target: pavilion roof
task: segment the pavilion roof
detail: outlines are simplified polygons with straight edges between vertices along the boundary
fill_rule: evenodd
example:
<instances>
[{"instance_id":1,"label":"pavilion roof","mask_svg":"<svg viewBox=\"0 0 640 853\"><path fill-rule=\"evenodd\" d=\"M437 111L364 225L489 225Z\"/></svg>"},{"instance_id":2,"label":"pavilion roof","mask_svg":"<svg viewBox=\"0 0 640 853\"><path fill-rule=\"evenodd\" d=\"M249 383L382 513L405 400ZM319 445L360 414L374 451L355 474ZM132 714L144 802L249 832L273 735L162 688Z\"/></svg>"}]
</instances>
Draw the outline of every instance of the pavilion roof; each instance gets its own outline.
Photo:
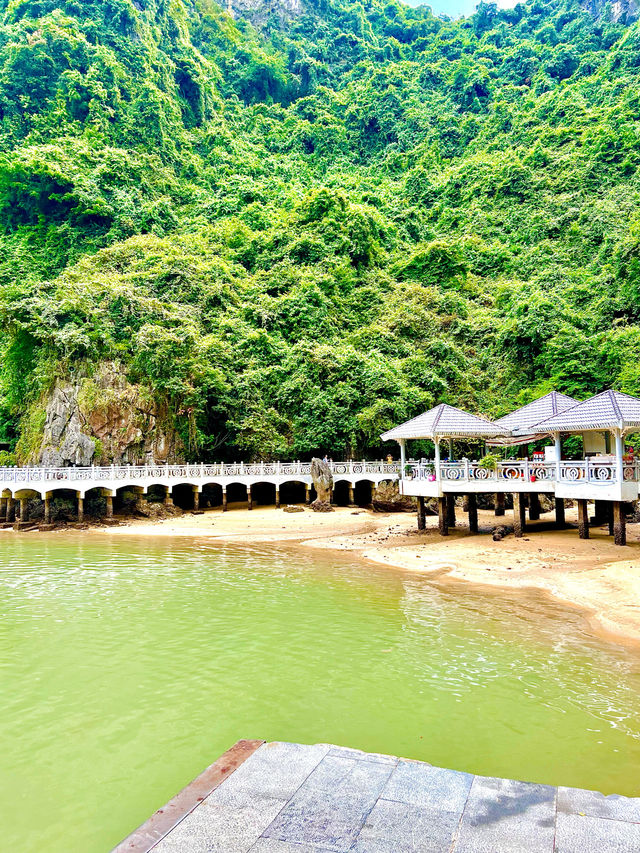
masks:
<instances>
[{"instance_id":1,"label":"pavilion roof","mask_svg":"<svg viewBox=\"0 0 640 853\"><path fill-rule=\"evenodd\" d=\"M416 439L453 438L476 437L485 438L502 435L508 435L508 431L502 427L480 416L474 415L447 404L442 403L428 411L392 429L381 436L382 440Z\"/></svg>"},{"instance_id":2,"label":"pavilion roof","mask_svg":"<svg viewBox=\"0 0 640 853\"><path fill-rule=\"evenodd\" d=\"M573 398L556 391L551 392L539 398L496 420L495 423L513 432L514 435L521 435L530 434L533 426L543 420L561 413L577 405L579 401Z\"/></svg>"},{"instance_id":3,"label":"pavilion roof","mask_svg":"<svg viewBox=\"0 0 640 853\"><path fill-rule=\"evenodd\" d=\"M640 428L640 399L615 390L607 390L573 406L573 407L541 421L532 427L533 431L546 433L555 432L577 432L595 430Z\"/></svg>"}]
</instances>

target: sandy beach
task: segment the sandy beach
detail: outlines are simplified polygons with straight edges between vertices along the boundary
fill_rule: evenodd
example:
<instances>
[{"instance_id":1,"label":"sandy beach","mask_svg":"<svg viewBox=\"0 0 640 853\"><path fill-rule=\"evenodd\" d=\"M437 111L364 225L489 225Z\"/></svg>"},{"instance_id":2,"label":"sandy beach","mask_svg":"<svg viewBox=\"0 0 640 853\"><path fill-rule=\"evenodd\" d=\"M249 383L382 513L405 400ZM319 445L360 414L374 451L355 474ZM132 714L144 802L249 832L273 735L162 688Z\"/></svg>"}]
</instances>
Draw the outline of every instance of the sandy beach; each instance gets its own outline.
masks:
<instances>
[{"instance_id":1,"label":"sandy beach","mask_svg":"<svg viewBox=\"0 0 640 853\"><path fill-rule=\"evenodd\" d=\"M493 541L490 532L497 523L511 525L509 510L504 519L496 519L491 511L479 511L480 534L471 537L466 528L466 517L459 511L458 526L446 537L439 536L436 517L427 517L427 531L417 532L415 515L407 513L376 513L360 508L338 508L332 513L315 513L307 508L302 512L288 513L273 507L257 507L250 511L238 504L224 514L219 508L158 521L135 520L104 530L107 535L183 536L219 539L246 544L273 542L297 544L307 547L346 551L396 570L421 573L437 578L439 582L459 582L509 589L535 589L569 605L583 610L594 630L620 642L640 643L640 525L628 525L628 545L621 548L614 545L605 528L591 527L591 539L581 541L574 526L561 531L553 528L553 514L542 515L540 521L529 523L527 534L520 540L510 534L500 541ZM576 524L575 510L567 510L567 522Z\"/></svg>"}]
</instances>

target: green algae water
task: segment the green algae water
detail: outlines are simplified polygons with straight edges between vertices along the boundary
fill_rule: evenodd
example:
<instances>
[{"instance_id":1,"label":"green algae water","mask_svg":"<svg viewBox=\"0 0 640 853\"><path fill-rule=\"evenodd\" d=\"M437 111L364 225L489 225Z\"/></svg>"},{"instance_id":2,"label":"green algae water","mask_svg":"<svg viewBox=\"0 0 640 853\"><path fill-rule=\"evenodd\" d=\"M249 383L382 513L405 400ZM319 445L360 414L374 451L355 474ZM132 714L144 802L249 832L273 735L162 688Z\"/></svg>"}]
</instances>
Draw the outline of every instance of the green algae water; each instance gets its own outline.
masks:
<instances>
[{"instance_id":1,"label":"green algae water","mask_svg":"<svg viewBox=\"0 0 640 853\"><path fill-rule=\"evenodd\" d=\"M0 705L2 850L92 853L107 851L239 738L333 743L420 759L450 768L633 795L640 794L640 658L637 653L602 642L590 633L579 615L539 599L440 587L423 578L309 550L233 546L210 542L72 533L15 536L2 534L1 568Z\"/></svg>"}]
</instances>

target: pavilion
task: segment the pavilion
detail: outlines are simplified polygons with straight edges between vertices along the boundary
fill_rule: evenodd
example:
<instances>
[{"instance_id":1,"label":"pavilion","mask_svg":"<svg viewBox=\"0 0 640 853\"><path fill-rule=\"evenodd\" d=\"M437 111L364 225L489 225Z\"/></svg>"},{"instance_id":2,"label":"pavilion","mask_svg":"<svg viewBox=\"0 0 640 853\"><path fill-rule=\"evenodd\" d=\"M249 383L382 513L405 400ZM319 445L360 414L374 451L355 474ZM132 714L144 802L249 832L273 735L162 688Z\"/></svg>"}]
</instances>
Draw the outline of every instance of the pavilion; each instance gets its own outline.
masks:
<instances>
[{"instance_id":1,"label":"pavilion","mask_svg":"<svg viewBox=\"0 0 640 853\"><path fill-rule=\"evenodd\" d=\"M512 492L514 502L514 534L521 537L525 528L527 499L530 519L539 518L539 493L548 493L555 498L557 523L564 526L564 500L577 500L579 517L579 534L584 539L589 537L588 500L596 501L596 520L607 520L616 544L623 545L626 541L624 503L639 499L640 466L625 453L624 438L630 431L640 431L640 399L611 389L581 402L559 392L553 391L494 422L443 403L382 435L381 439L399 441L401 454L400 492L418 498L418 527L425 527L424 497L438 498L439 531L446 536L449 524L455 524L455 495L467 495L470 532L477 532L477 493L495 493L496 515L504 514L504 493ZM494 446L517 446L548 438L553 438L553 445L545 447L544 457L504 460L493 465L466 460L441 460L440 444L443 439L483 440ZM406 441L425 438L434 442L434 460L406 461ZM583 437L584 460L562 460L562 434L579 434Z\"/></svg>"},{"instance_id":2,"label":"pavilion","mask_svg":"<svg viewBox=\"0 0 640 853\"><path fill-rule=\"evenodd\" d=\"M410 488L403 493L416 495L418 503L418 529L426 529L424 497L437 497L438 503L439 528L442 535L447 535L449 525L455 525L455 494L444 495L441 486L442 466L440 452L441 440L464 439L471 440L496 438L500 436L506 439L509 435L508 431L485 418L469 413L445 403L441 403L428 411L381 435L382 440L397 440L400 446L401 458L401 483L405 482L406 452L406 441L411 439L418 440L431 440L434 444L434 462L426 464L423 469L424 474L418 478L421 483L421 489L414 492ZM468 495L469 530L473 533L477 532L477 504L476 493L472 491Z\"/></svg>"}]
</instances>

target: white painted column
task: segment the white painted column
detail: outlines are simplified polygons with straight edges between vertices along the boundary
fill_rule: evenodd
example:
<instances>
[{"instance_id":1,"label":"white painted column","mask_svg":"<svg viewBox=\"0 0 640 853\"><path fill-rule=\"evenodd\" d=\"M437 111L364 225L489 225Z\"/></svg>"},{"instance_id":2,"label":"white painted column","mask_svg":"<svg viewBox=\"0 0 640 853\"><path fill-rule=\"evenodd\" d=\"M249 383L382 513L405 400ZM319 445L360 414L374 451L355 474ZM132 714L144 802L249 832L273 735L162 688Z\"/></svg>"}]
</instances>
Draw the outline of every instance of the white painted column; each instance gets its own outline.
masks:
<instances>
[{"instance_id":1,"label":"white painted column","mask_svg":"<svg viewBox=\"0 0 640 853\"><path fill-rule=\"evenodd\" d=\"M440 482L441 477L440 466L440 449L439 438L434 438L434 445L435 451L434 456L434 460L436 479L437 482Z\"/></svg>"},{"instance_id":2,"label":"white painted column","mask_svg":"<svg viewBox=\"0 0 640 853\"><path fill-rule=\"evenodd\" d=\"M404 478L405 474L406 454L406 439L399 439L400 451L400 456L401 466L400 479Z\"/></svg>"},{"instance_id":3,"label":"white painted column","mask_svg":"<svg viewBox=\"0 0 640 853\"><path fill-rule=\"evenodd\" d=\"M616 468L617 480L619 484L623 484L623 466L624 444L624 440L622 430L615 430L616 458Z\"/></svg>"}]
</instances>

